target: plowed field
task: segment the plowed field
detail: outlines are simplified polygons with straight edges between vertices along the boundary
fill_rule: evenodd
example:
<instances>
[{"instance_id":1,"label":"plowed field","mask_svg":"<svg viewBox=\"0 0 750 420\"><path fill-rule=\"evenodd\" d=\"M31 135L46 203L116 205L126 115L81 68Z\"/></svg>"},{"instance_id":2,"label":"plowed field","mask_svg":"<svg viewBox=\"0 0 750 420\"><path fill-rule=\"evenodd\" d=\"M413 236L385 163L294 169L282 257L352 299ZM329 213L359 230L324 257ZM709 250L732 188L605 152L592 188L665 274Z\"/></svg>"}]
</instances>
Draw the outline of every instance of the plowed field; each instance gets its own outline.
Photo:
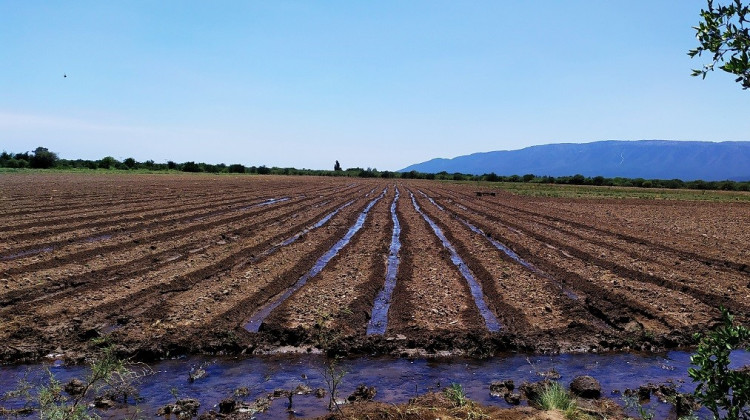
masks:
<instances>
[{"instance_id":1,"label":"plowed field","mask_svg":"<svg viewBox=\"0 0 750 420\"><path fill-rule=\"evenodd\" d=\"M286 348L356 353L462 352L484 356L502 350L558 352L672 348L690 344L692 334L714 325L719 319L718 307L723 304L745 322L750 312L750 208L749 204L627 199L567 199L519 197L496 189L496 195L476 196L478 186L424 181L302 177L177 175L0 174L0 361L36 360L48 354L75 359L85 355L96 337L106 336L125 354L147 359L192 352L251 353ZM376 297L383 303L385 334L367 334ZM397 274L392 289L382 292L389 269Z\"/></svg>"}]
</instances>

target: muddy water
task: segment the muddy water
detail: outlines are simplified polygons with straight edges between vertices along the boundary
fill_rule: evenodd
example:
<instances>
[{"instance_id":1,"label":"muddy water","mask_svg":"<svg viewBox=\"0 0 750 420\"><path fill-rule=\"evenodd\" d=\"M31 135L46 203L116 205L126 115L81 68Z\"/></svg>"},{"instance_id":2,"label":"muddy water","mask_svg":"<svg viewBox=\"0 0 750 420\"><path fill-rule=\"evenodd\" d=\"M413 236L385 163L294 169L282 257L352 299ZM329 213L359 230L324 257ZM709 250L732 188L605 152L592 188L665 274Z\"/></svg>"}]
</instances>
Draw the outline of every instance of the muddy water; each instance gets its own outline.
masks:
<instances>
[{"instance_id":1,"label":"muddy water","mask_svg":"<svg viewBox=\"0 0 750 420\"><path fill-rule=\"evenodd\" d=\"M400 195L397 187L395 190L395 196L390 208L391 216L394 225L387 263L386 273L384 287L377 296L373 306L371 318L368 324L366 335L381 335L385 333L387 326L387 318L392 294L396 284L396 277L400 260L398 255L401 247L400 236L401 229L396 210L397 203Z\"/></svg>"},{"instance_id":2,"label":"muddy water","mask_svg":"<svg viewBox=\"0 0 750 420\"><path fill-rule=\"evenodd\" d=\"M381 199L385 196L387 190L383 190L381 194L370 202L361 213L354 225L349 230L333 247L317 260L313 267L305 274L292 286L274 300L267 304L256 313L250 319L245 325L245 329L251 332L258 332L263 322L272 311L281 304L296 291L306 284L307 281L315 276L323 270L330 260L334 258L342 248L348 244L353 236L361 229L371 208Z\"/></svg>"},{"instance_id":3,"label":"muddy water","mask_svg":"<svg viewBox=\"0 0 750 420\"><path fill-rule=\"evenodd\" d=\"M528 262L524 260L508 247L495 239L484 233L483 231L464 219L455 217L472 231L481 235L491 243L496 248L504 253L509 257L530 271L546 279L551 281L560 288L563 293L571 299L578 300L579 298L573 291L565 287L559 282L552 277Z\"/></svg>"},{"instance_id":4,"label":"muddy water","mask_svg":"<svg viewBox=\"0 0 750 420\"><path fill-rule=\"evenodd\" d=\"M248 210L253 208L262 207L270 205L277 203L286 201L290 200L290 197L284 197L280 198L274 198L258 203L243 207L239 208L238 211Z\"/></svg>"},{"instance_id":5,"label":"muddy water","mask_svg":"<svg viewBox=\"0 0 750 420\"><path fill-rule=\"evenodd\" d=\"M470 398L484 404L507 407L503 399L490 395L488 386L493 381L513 379L518 387L524 381L537 381L542 379L541 373L555 371L560 374L560 382L566 386L576 375L589 374L600 381L603 395L623 404L621 393L628 388L634 389L649 382L657 384L673 381L680 392L692 392L694 386L687 376L690 355L682 351L656 355L620 354L585 354L550 356L507 355L484 360L457 358L435 360L380 358L360 358L341 361L340 365L346 372L340 388L340 398L346 398L360 383L377 387L376 400L389 403L404 403L416 395L443 388L453 383L461 383ZM325 388L323 375L327 359L317 355L279 355L237 359L186 358L164 361L151 365L153 373L143 378L139 386L141 401L138 406L143 417L152 418L158 408L175 401L171 389L181 398L190 397L201 401L201 411L218 410L217 405L222 399L232 397L249 403L277 389L292 389L301 384L314 388ZM53 365L0 366L0 396L13 389L25 375L31 383L38 384L45 380L47 368L63 383L74 377L84 378L85 368ZM327 398L319 399L311 395L296 395L294 399L294 418L326 415ZM268 411L257 415L259 419L287 418L287 398L273 400ZM670 407L653 399L647 408L655 412L655 418L669 418ZM122 418L136 410L133 406L102 412L104 418ZM750 353L736 352L732 354L733 369L750 363ZM206 376L193 382L188 381L191 368L202 367L207 372ZM0 403L5 408L22 406L19 401L11 399ZM248 396L234 397L235 389L248 388Z\"/></svg>"},{"instance_id":6,"label":"muddy water","mask_svg":"<svg viewBox=\"0 0 750 420\"><path fill-rule=\"evenodd\" d=\"M424 213L416 202L414 195L410 192L412 203L415 209L427 222L441 241L443 245L451 254L451 260L461 273L468 283L472 296L479 311L485 322L487 329L491 332L496 332L500 330L501 326L495 315L487 306L481 286L476 280L471 272L452 245L447 239L440 228Z\"/></svg>"},{"instance_id":7,"label":"muddy water","mask_svg":"<svg viewBox=\"0 0 750 420\"><path fill-rule=\"evenodd\" d=\"M449 212L453 218L459 221L472 231L481 235L487 240L496 248L501 251L507 256L525 268L557 285L565 295L574 300L580 299L573 291L565 287L558 281L522 258L511 249L502 243L488 235L479 228L475 226L465 219L452 212ZM421 191L418 191L423 195L435 206L442 211L446 210L438 204L430 197ZM466 207L460 205L458 206L466 210Z\"/></svg>"},{"instance_id":8,"label":"muddy water","mask_svg":"<svg viewBox=\"0 0 750 420\"><path fill-rule=\"evenodd\" d=\"M53 251L54 247L50 246L46 247L40 248L15 253L2 256L0 259L3 261L16 259L36 255L36 254L47 253Z\"/></svg>"}]
</instances>

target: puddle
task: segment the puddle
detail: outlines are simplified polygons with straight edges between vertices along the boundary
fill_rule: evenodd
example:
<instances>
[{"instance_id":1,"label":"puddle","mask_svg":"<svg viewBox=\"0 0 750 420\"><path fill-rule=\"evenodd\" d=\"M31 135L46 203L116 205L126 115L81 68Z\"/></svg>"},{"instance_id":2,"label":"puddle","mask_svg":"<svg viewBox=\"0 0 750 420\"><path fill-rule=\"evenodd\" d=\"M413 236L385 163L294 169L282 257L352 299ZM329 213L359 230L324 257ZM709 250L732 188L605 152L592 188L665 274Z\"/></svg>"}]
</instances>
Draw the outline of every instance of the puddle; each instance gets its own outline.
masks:
<instances>
[{"instance_id":1,"label":"puddle","mask_svg":"<svg viewBox=\"0 0 750 420\"><path fill-rule=\"evenodd\" d=\"M436 207L440 210L443 211L445 210L444 207L443 207L437 203L430 197L427 194L420 190L416 190L433 204Z\"/></svg>"},{"instance_id":2,"label":"puddle","mask_svg":"<svg viewBox=\"0 0 750 420\"><path fill-rule=\"evenodd\" d=\"M257 204L251 207L261 207L269 205L290 200L290 198L288 197L284 197L282 198L274 199L270 199L266 201Z\"/></svg>"},{"instance_id":3,"label":"puddle","mask_svg":"<svg viewBox=\"0 0 750 420\"><path fill-rule=\"evenodd\" d=\"M622 391L650 383L661 384L671 380L680 392L692 392L695 387L686 374L690 364L690 354L685 352L670 352L656 355L626 354L581 354L550 356L514 354L479 360L456 358L432 360L420 359L362 358L341 360L340 366L346 373L341 380L339 398L345 398L360 384L377 387L376 401L391 404L406 403L411 398L429 391L439 391L453 383L461 384L469 398L485 405L508 407L503 398L490 395L489 383L512 378L517 388L525 381L534 382L543 379L538 373L554 371L560 374L559 382L566 387L576 375L591 375L601 383L602 394L623 406ZM201 404L199 414L216 409L219 402L227 397L250 402L277 389L291 390L302 384L310 387L327 389L323 376L327 361L322 355L291 355L259 356L243 359L193 357L159 362L149 366L153 373L141 379L137 387L142 400L139 405L99 412L104 419L153 417L159 408L174 402L171 390L175 390L180 398L197 398ZM47 376L47 368L63 385L74 377L83 378L88 372L82 367L50 364L0 366L0 395L17 388L19 381L25 377L32 384L41 384ZM268 411L253 415L259 419L326 416L328 398L317 399L312 395L294 395L294 414L286 413L288 400L284 397L273 400ZM670 418L670 407L653 398L646 408L654 412L654 418ZM732 369L750 363L750 353L738 351L732 354ZM207 372L205 376L190 383L189 373L199 366ZM10 399L0 404L8 409L24 406L22 401ZM704 409L697 413L700 418L707 418L711 415ZM236 396L235 391L242 388L248 390L245 396ZM637 412L628 412L632 416L639 417Z\"/></svg>"},{"instance_id":4,"label":"puddle","mask_svg":"<svg viewBox=\"0 0 750 420\"><path fill-rule=\"evenodd\" d=\"M253 208L266 206L274 204L279 202L283 202L291 199L288 197L283 197L281 198L277 198L269 199L265 201L247 206L237 209L237 211L241 211L248 210Z\"/></svg>"},{"instance_id":5,"label":"puddle","mask_svg":"<svg viewBox=\"0 0 750 420\"><path fill-rule=\"evenodd\" d=\"M86 238L84 241L88 243L91 243L98 242L106 240L111 239L113 235L111 234L105 234L103 235L95 236Z\"/></svg>"},{"instance_id":6,"label":"puddle","mask_svg":"<svg viewBox=\"0 0 750 420\"><path fill-rule=\"evenodd\" d=\"M291 237L286 239L279 244L272 247L262 253L261 256L268 256L277 251L280 247L287 246L295 242L300 238L311 231L318 228L322 226L326 223L341 210L347 207L352 204L356 200L351 200L344 204L330 213L325 216L313 225L305 229ZM255 257L250 260L253 261L259 259L259 257Z\"/></svg>"},{"instance_id":7,"label":"puddle","mask_svg":"<svg viewBox=\"0 0 750 420\"><path fill-rule=\"evenodd\" d=\"M428 223L441 241L444 247L449 250L451 256L451 260L461 273L466 280L470 288L471 293L477 307L485 322L487 329L491 332L496 332L501 329L501 325L484 300L484 295L481 286L476 280L466 264L463 261L457 252L444 235L442 231L421 209L417 203L413 194L410 192L411 199L414 207Z\"/></svg>"},{"instance_id":8,"label":"puddle","mask_svg":"<svg viewBox=\"0 0 750 420\"><path fill-rule=\"evenodd\" d=\"M460 218L456 218L464 224L471 230L481 235L490 242L490 243L509 257L530 271L550 281L559 287L565 295L574 300L578 300L580 298L574 292L569 289L564 287L560 282L556 280L551 276L524 260L512 250L497 240L487 235L480 229L476 227L469 222Z\"/></svg>"},{"instance_id":9,"label":"puddle","mask_svg":"<svg viewBox=\"0 0 750 420\"><path fill-rule=\"evenodd\" d=\"M296 291L300 289L308 280L318 274L342 248L348 244L351 239L362 227L370 209L385 195L386 189L381 194L370 202L360 214L356 222L343 237L333 247L317 260L313 267L305 274L292 286L274 300L260 309L257 313L253 315L245 325L245 329L251 332L258 332L262 323L270 313Z\"/></svg>"},{"instance_id":10,"label":"puddle","mask_svg":"<svg viewBox=\"0 0 750 420\"><path fill-rule=\"evenodd\" d=\"M10 254L0 257L0 260L4 261L16 259L53 251L54 247L49 246L46 247L34 249L18 252L19 253Z\"/></svg>"},{"instance_id":11,"label":"puddle","mask_svg":"<svg viewBox=\"0 0 750 420\"><path fill-rule=\"evenodd\" d=\"M396 212L397 201L400 195L397 187L395 190L395 197L390 208L391 216L394 225L387 263L386 273L384 287L379 293L376 298L373 306L372 315L367 328L366 335L381 335L385 333L387 326L387 318L392 294L396 284L396 277L400 260L398 255L401 247L400 236L400 224Z\"/></svg>"}]
</instances>

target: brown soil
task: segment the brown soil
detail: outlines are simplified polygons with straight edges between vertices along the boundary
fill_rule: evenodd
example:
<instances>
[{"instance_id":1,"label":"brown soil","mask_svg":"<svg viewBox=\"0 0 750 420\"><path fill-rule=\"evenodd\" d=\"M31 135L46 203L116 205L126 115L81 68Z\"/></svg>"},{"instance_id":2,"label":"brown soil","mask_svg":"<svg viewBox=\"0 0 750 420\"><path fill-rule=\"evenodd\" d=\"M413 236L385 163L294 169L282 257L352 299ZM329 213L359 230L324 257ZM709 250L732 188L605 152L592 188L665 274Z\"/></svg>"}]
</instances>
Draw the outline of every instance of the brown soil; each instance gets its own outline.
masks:
<instances>
[{"instance_id":1,"label":"brown soil","mask_svg":"<svg viewBox=\"0 0 750 420\"><path fill-rule=\"evenodd\" d=\"M746 322L750 305L750 207L746 204L624 199L598 200L517 197L500 191L496 196L475 196L473 186L422 181L270 176L3 174L0 192L0 361L36 360L47 355L77 359L88 353L92 338L107 335L123 354L146 360L181 353L241 353L273 351L286 346L344 353L416 354L446 352L488 355L501 350L557 352L633 349L653 350L690 345L692 333L715 325L722 304ZM384 337L365 335L375 297L383 286L393 225L390 213L396 186L401 194L396 211L402 228L399 270ZM243 328L251 316L296 283L353 225L365 207L385 189L385 195L370 209L363 226L318 275L290 296L266 318L258 334ZM448 252L412 203L411 194L424 213L438 225L482 288L486 304L503 328L489 334L466 282ZM521 265L492 244L490 237L506 246L535 268ZM338 209L336 215L319 228L312 225Z\"/></svg>"}]
</instances>

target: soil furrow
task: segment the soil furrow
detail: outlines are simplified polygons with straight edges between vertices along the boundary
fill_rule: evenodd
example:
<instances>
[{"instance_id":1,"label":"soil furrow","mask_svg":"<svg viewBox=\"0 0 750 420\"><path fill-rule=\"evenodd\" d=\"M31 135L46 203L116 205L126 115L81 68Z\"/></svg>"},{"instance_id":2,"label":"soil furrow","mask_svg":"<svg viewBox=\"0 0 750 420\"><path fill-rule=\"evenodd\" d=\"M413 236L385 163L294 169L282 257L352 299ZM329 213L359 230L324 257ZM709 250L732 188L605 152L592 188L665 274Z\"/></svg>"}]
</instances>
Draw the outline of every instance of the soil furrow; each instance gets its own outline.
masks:
<instances>
[{"instance_id":1,"label":"soil furrow","mask_svg":"<svg viewBox=\"0 0 750 420\"><path fill-rule=\"evenodd\" d=\"M470 268L482 281L483 288L495 307L503 323L512 334L519 348L550 351L571 350L588 350L599 347L599 335L609 334L611 330L602 327L592 320L582 303L567 296L558 285L524 268L491 244L486 237L473 232L448 210L442 211L431 205L424 205L423 209L440 225L446 235L458 250ZM577 320L577 324L571 325L570 320ZM589 340L581 340L582 335Z\"/></svg>"},{"instance_id":2,"label":"soil furrow","mask_svg":"<svg viewBox=\"0 0 750 420\"><path fill-rule=\"evenodd\" d=\"M614 260L605 259L584 250L568 245L570 242L554 239L550 233L541 233L534 225L535 221L527 221L516 217L512 222L506 217L499 217L477 209L469 203L465 202L469 208L473 209L487 219L499 222L506 226L521 232L548 246L562 251L564 257L573 257L606 270L622 278L650 284L687 295L713 308L718 308L721 304L735 311L746 313L749 306L741 302L727 300L730 294L726 293L719 294L708 291L700 285L689 285L684 283L635 270L619 264ZM557 230L550 230L546 232L554 232Z\"/></svg>"},{"instance_id":3,"label":"soil furrow","mask_svg":"<svg viewBox=\"0 0 750 420\"><path fill-rule=\"evenodd\" d=\"M158 242L150 241L152 248L166 249L160 252L149 252L144 256L134 260L128 259L123 263L114 266L110 265L98 270L67 278L61 282L24 289L1 295L0 306L6 306L15 302L40 296L44 299L52 299L56 300L77 293L84 288L90 292L105 286L110 283L159 271L163 267L169 264L184 261L198 252L205 253L207 248L216 245L211 243L202 246L196 242L193 235L182 235L186 243L168 248ZM252 223L243 225L230 231L225 231L220 234L226 239L218 242L225 242L233 237L244 236L253 239L263 232L257 230L270 227L289 219L296 218L300 215L300 208L294 208L279 214L279 210L265 214L261 213L257 218L245 220ZM322 215L326 210L319 210L306 223ZM42 302L38 298L32 301L35 306ZM177 238L169 238L170 245L174 244ZM312 202L308 208L316 208L316 203ZM203 229L191 231L202 233ZM95 288L86 287L91 283ZM268 219L264 216L273 216Z\"/></svg>"},{"instance_id":4,"label":"soil furrow","mask_svg":"<svg viewBox=\"0 0 750 420\"><path fill-rule=\"evenodd\" d=\"M119 240L119 243L113 243L110 239L109 244L101 246L95 243L75 243L71 245L88 246L88 248L70 251L70 253L62 255L53 254L40 261L33 261L25 265L19 263L16 267L12 267L5 270L8 275L42 269L87 259L97 255L115 252L121 252L123 248L134 247L140 243L159 242L169 238L173 238L187 235L196 230L204 230L248 219L268 211L267 208L260 207L240 214L228 215L220 215L218 219L204 220L172 221L167 225L162 225L161 221L149 222L131 231L127 231L120 235L116 235L120 228L112 228L104 233L112 233L115 240ZM304 205L304 201L289 201L280 202L275 208L294 208ZM45 247L54 247L57 243L46 243ZM132 236L142 232L147 236ZM66 252L66 247L62 246L61 252ZM63 245L67 245L68 241L61 241ZM104 234L99 230L98 235Z\"/></svg>"},{"instance_id":5,"label":"soil furrow","mask_svg":"<svg viewBox=\"0 0 750 420\"><path fill-rule=\"evenodd\" d=\"M722 269L731 270L750 276L750 266L745 262L731 261L726 259L708 258L704 255L689 251L668 246L664 244L665 238L662 237L662 241L658 242L645 238L601 228L590 224L572 220L558 216L554 216L548 213L541 213L536 211L524 209L519 206L513 206L500 202L499 198L490 201L494 210L506 209L555 222L567 224L576 228L595 231L600 235L611 236L623 241L642 245L665 252L677 255L682 259L699 261L704 264ZM465 193L461 193L462 200L471 200L472 196ZM601 218L596 221L601 222Z\"/></svg>"},{"instance_id":6,"label":"soil furrow","mask_svg":"<svg viewBox=\"0 0 750 420\"><path fill-rule=\"evenodd\" d=\"M507 225L519 232L528 233L524 228L485 214L485 219L501 223L500 230L485 227L481 228L514 248L516 252L528 261L561 279L575 290L584 292L589 311L602 318L611 325L623 330L633 330L637 327L629 323L637 319L640 328L646 328L674 340L671 336L680 335L680 330L697 322L709 322L713 311L711 307L702 306L699 300L685 299L683 303L678 303L680 298L652 292L640 282L613 272L590 263L585 255L565 257L558 254L549 253L546 238L534 238L539 244L522 240L522 236L502 233ZM661 309L662 305L681 308L679 312L670 315ZM675 301L674 305L659 303L659 299L671 299ZM690 322L680 321L686 317L690 318ZM642 298L636 300L633 294ZM483 222L476 222L481 226Z\"/></svg>"}]
</instances>

